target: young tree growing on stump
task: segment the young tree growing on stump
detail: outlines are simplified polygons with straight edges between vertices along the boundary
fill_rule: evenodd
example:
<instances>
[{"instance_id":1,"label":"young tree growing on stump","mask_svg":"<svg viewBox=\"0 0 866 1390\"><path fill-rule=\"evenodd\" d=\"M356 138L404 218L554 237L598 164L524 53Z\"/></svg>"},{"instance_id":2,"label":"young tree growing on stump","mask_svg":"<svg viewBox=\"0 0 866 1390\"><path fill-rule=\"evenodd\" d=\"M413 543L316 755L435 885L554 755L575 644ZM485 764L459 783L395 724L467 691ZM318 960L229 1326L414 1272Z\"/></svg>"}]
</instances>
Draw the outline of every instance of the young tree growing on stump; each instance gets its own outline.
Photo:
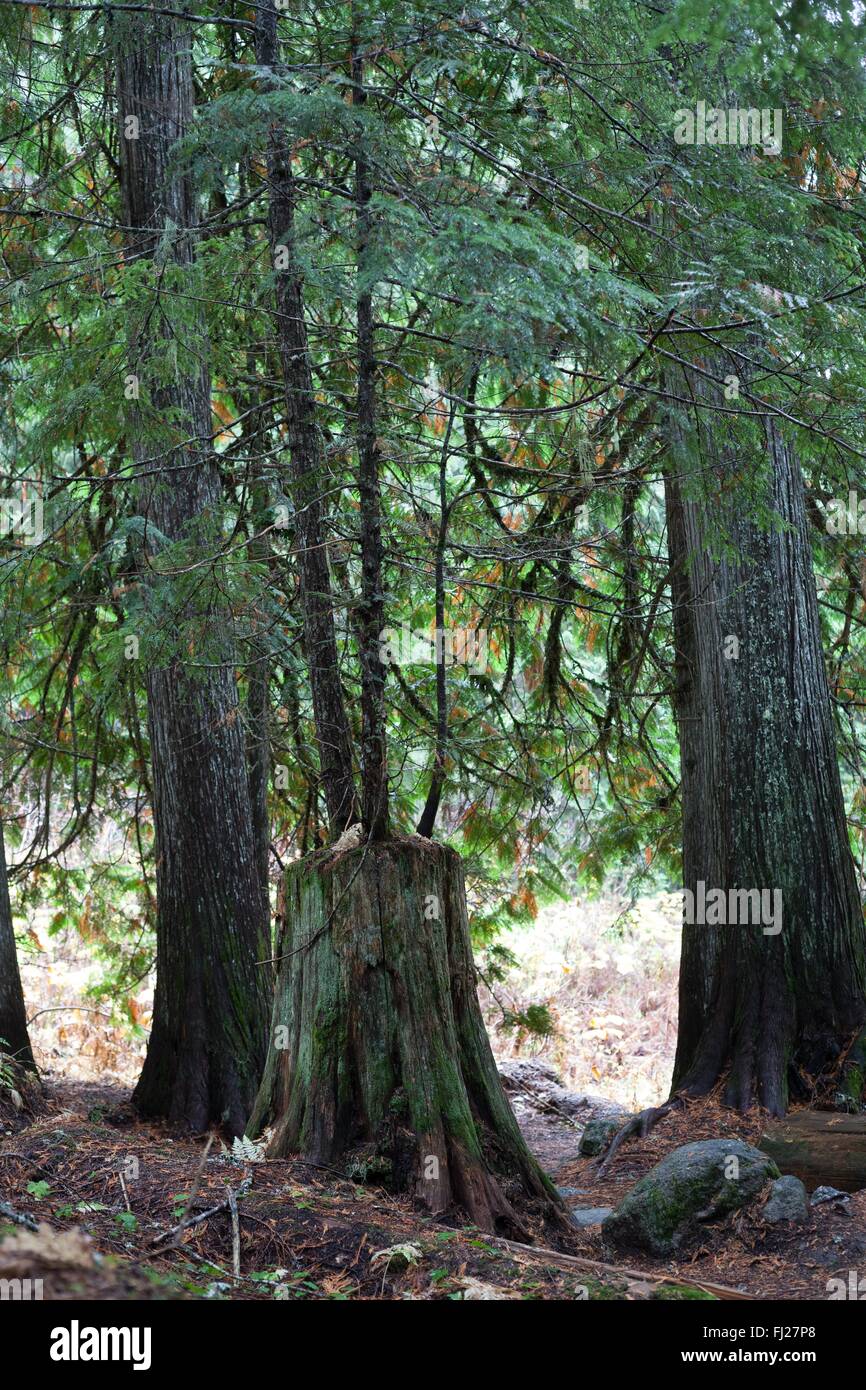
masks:
<instances>
[{"instance_id":1,"label":"young tree growing on stump","mask_svg":"<svg viewBox=\"0 0 866 1390\"><path fill-rule=\"evenodd\" d=\"M289 247L288 267L278 277L278 326L290 425L290 482L298 516L302 594L316 733L333 831L361 816L360 825L288 869L284 932L277 949L278 973L270 1052L249 1130L254 1135L271 1125L270 1156L300 1152L317 1162L350 1161L353 1169L412 1191L436 1214L457 1203L482 1228L525 1232L526 1209L560 1220L560 1199L530 1154L502 1089L477 999L462 868L458 854L423 837L389 834L383 664L379 647L384 620L372 288L365 261L370 231L370 173L361 114L366 94L357 34L351 44L350 79L357 126L351 145L359 284L357 299L357 437L361 587L357 625L362 709L361 797L356 799L327 575L308 572L313 557L325 565L317 500L310 490L320 485L318 436L303 313L302 276L291 249L295 193L284 135L272 127L268 153L271 245ZM276 10L268 4L257 11L257 61L278 81Z\"/></svg>"},{"instance_id":2,"label":"young tree growing on stump","mask_svg":"<svg viewBox=\"0 0 866 1390\"><path fill-rule=\"evenodd\" d=\"M757 1103L778 1115L786 1110L790 1093L804 1097L823 1073L830 1073L866 1018L866 933L848 838L821 638L802 476L796 456L773 418L767 416L760 441L751 440L750 468L742 469L743 450L722 441L712 408L721 398L689 372L686 387L695 401L692 430L680 418L666 485L676 648L676 708L682 767L684 885L693 894L721 888L728 903L732 892L764 889L781 894L781 911L773 922L685 922L681 965L679 1030L673 1091L705 1095L724 1077L726 1102L743 1110Z\"/></svg>"},{"instance_id":3,"label":"young tree growing on stump","mask_svg":"<svg viewBox=\"0 0 866 1390\"><path fill-rule=\"evenodd\" d=\"M322 443L317 421L306 327L302 277L295 246L295 186L285 134L275 121L269 132L267 151L269 240L275 275L276 333L283 376L288 453L289 489L294 508L297 557L306 654L318 740L321 776L331 830L337 835L358 821L359 813L353 774L352 736L342 691L334 617L334 599L324 534L321 494L325 473ZM266 86L274 87L278 57L275 8L266 4L257 9L256 54L258 65L270 75Z\"/></svg>"},{"instance_id":4,"label":"young tree growing on stump","mask_svg":"<svg viewBox=\"0 0 866 1390\"><path fill-rule=\"evenodd\" d=\"M140 478L139 506L144 523L140 570L145 609L165 605L175 630L166 649L149 654L147 685L157 863L157 982L152 1033L135 1100L140 1110L202 1130L213 1121L242 1134L264 1063L269 1003L262 960L268 953L267 914L257 863L243 729L219 573L221 482L213 450L207 347L200 321L177 310L194 269L195 200L190 179L172 170L172 149L189 131L194 110L189 30L174 17L114 17L118 62L117 86L127 273L149 292L131 313L129 438Z\"/></svg>"}]
</instances>

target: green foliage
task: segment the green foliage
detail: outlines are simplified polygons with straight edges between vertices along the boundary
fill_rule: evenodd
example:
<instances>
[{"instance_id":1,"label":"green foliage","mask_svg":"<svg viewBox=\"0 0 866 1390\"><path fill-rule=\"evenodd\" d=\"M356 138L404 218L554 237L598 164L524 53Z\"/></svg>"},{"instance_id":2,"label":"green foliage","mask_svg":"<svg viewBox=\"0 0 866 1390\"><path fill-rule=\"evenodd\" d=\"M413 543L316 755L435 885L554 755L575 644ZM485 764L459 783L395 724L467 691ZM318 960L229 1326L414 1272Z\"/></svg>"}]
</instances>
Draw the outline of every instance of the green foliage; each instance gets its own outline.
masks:
<instances>
[{"instance_id":1,"label":"green foliage","mask_svg":"<svg viewBox=\"0 0 866 1390\"><path fill-rule=\"evenodd\" d=\"M861 536L827 537L822 512L859 477L864 396L862 7L681 0L651 10L620 0L583 12L567 0L545 4L357 4L368 100L353 101L345 7L326 7L308 27L280 15L284 68L262 73L247 22L189 26L197 105L192 131L173 151L171 173L192 183L201 220L193 265L175 263L175 228L165 226L154 261L123 254L110 51L134 43L148 17L64 14L8 6L0 19L3 153L0 471L6 491L42 494L48 524L37 546L0 538L3 800L20 919L50 904L52 933L79 932L103 967L96 992L125 1014L153 955L152 761L145 713L148 670L174 662L190 682L232 650L245 724L252 675L268 665L272 840L282 860L317 844L325 821L299 612L296 541L286 468L286 408L275 336L275 273L267 240L267 142L276 127L295 176L295 255L304 293L316 409L327 471L321 483L344 683L358 736L357 294L373 294L388 625L428 636L435 622L434 573L443 494L446 627L486 633L486 662L448 667L446 783L438 830L464 853L479 948L556 896L599 886L611 873L634 885L674 882L679 872L679 772L662 473L673 460L687 490L703 465L693 409L666 386L671 362L748 364L753 386L719 416L740 459L738 501L769 527L777 523L763 496L761 415L775 413L802 459L813 517L821 612L856 849L866 846L861 764L864 682ZM178 420L159 403L162 387L200 371L205 349L211 375L212 450L222 481L222 505L182 535L162 535L147 518L150 478L132 473L131 435L144 437L155 462L176 455ZM395 828L413 830L430 781L436 726L436 668L429 658L389 667L386 693ZM702 102L784 110L783 154L674 142L675 112ZM360 142L371 167L370 240L360 256L352 170ZM140 361L137 345L157 322L165 350ZM542 1006L512 1026L544 1032ZM720 560L734 543L719 529Z\"/></svg>"},{"instance_id":2,"label":"green foliage","mask_svg":"<svg viewBox=\"0 0 866 1390\"><path fill-rule=\"evenodd\" d=\"M543 1004L531 1004L523 1010L505 1010L501 1025L505 1032L516 1032L524 1036L528 1035L533 1037L546 1038L553 1036L556 1030L555 1021L551 1015L548 1006Z\"/></svg>"}]
</instances>

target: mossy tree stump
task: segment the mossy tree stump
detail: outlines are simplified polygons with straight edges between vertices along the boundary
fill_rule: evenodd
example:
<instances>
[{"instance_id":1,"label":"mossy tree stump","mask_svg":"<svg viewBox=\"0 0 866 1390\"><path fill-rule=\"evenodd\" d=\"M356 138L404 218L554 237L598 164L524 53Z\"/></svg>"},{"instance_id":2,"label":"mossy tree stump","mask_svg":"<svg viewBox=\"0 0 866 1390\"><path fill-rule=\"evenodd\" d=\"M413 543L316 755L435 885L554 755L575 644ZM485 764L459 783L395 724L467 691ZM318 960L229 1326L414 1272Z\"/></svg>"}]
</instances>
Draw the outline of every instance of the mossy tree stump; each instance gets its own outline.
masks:
<instances>
[{"instance_id":1,"label":"mossy tree stump","mask_svg":"<svg viewBox=\"0 0 866 1390\"><path fill-rule=\"evenodd\" d=\"M416 836L373 843L342 853L329 846L292 865L287 871L285 920L279 944L275 1005L267 1065L248 1130L254 1136L270 1125L269 1157L299 1154L316 1163L364 1162L397 1190L412 1190L434 1215L456 1204L482 1229L526 1232L524 1220L530 1214L557 1221L565 1219L558 1195L529 1152L503 1090L478 1005L461 860L455 851Z\"/></svg>"}]
</instances>

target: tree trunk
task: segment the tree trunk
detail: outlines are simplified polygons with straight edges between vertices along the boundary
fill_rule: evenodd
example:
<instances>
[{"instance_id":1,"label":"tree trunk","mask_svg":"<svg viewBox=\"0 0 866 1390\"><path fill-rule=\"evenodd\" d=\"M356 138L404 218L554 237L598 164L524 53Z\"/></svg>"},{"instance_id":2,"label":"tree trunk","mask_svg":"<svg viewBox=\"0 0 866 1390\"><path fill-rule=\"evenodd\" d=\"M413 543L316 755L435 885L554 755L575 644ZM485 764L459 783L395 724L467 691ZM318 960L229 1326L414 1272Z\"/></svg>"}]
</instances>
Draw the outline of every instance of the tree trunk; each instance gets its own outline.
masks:
<instances>
[{"instance_id":1,"label":"tree trunk","mask_svg":"<svg viewBox=\"0 0 866 1390\"><path fill-rule=\"evenodd\" d=\"M266 919L270 918L270 897L269 876L271 828L268 789L271 765L270 706L271 657L267 630L263 616L256 611L255 617L256 629L250 641L251 658L247 675L246 749L253 836L258 877L263 898L263 908ZM259 529L264 527L268 500L267 489L260 477L255 476L253 486L253 521L254 533L249 542L250 561L260 567L261 580L267 584L270 555L269 541Z\"/></svg>"},{"instance_id":2,"label":"tree trunk","mask_svg":"<svg viewBox=\"0 0 866 1390\"><path fill-rule=\"evenodd\" d=\"M157 602L168 616L169 650L148 661L148 716L153 774L157 896L157 982L152 1035L135 1098L139 1110L202 1130L213 1121L242 1134L260 1076L266 1050L268 1003L266 971L257 963L269 955L267 917L256 861L242 719L219 577L221 483L211 443L212 426L206 336L197 315L174 307L173 286L193 274L195 207L191 181L171 171L171 147L192 127L193 103L189 32L174 19L134 17L117 24L121 167L127 266L145 260L153 264L154 295L143 312L133 311L131 370L139 382L140 402L131 402L129 430L134 460L140 471L140 503L146 526L141 568L146 602ZM183 557L163 575L158 552L163 539L184 543ZM194 586L185 577L189 566L200 575Z\"/></svg>"},{"instance_id":3,"label":"tree trunk","mask_svg":"<svg viewBox=\"0 0 866 1390\"><path fill-rule=\"evenodd\" d=\"M791 1083L801 1095L806 1081L832 1067L866 1016L866 938L844 813L800 469L772 418L764 423L765 456L737 454L734 444L720 447L715 419L701 408L690 454L676 447L667 480L668 547L677 572L672 587L676 649L676 709L681 751L684 885L692 893L734 889L781 891L781 931L766 910L760 923L732 925L729 905L722 925L684 924L680 985L680 1018L673 1090L704 1094L725 1076L725 1101L741 1109L757 1102L776 1114L785 1113ZM689 379L698 406L711 398L705 385ZM764 525L754 518L763 505Z\"/></svg>"},{"instance_id":4,"label":"tree trunk","mask_svg":"<svg viewBox=\"0 0 866 1390\"><path fill-rule=\"evenodd\" d=\"M435 1214L457 1203L481 1229L521 1229L531 1212L558 1221L562 1210L556 1193L529 1153L502 1088L478 1006L461 861L453 850L413 836L374 843L342 854L329 847L291 866L287 872L286 920L278 951L278 979L269 1057L249 1132L273 1125L268 1152L274 1158L298 1152L317 1163L345 1162L351 1171L379 1176L396 1190L411 1190Z\"/></svg>"},{"instance_id":5,"label":"tree trunk","mask_svg":"<svg viewBox=\"0 0 866 1390\"><path fill-rule=\"evenodd\" d=\"M445 621L445 561L449 519L449 510L447 496L447 474L448 452L453 415L452 411L439 457L439 522L434 567L435 632L438 636L435 649L436 665L436 742L431 780L424 806L416 829L418 834L428 838L432 837L446 781L448 744L448 701L444 635Z\"/></svg>"},{"instance_id":6,"label":"tree trunk","mask_svg":"<svg viewBox=\"0 0 866 1390\"><path fill-rule=\"evenodd\" d=\"M302 277L295 250L295 191L285 134L276 127L270 131L267 153L269 208L269 235L276 280L276 328L285 389L285 416L289 453L289 489L293 505L305 644L321 768L321 778L332 832L338 834L360 818L353 777L352 738L343 694L334 621L334 603L323 524L321 496L325 488L326 469L318 426L306 327ZM278 56L275 7L267 1L258 8L256 23L256 54L258 66L275 73Z\"/></svg>"},{"instance_id":7,"label":"tree trunk","mask_svg":"<svg viewBox=\"0 0 866 1390\"><path fill-rule=\"evenodd\" d=\"M357 412L358 473L361 528L361 601L358 607L359 652L361 681L362 756L362 814L365 831L373 839L387 839L389 829L385 687L385 670L380 651L385 623L379 468L379 445L376 429L376 373L372 292L369 280L369 246L372 228L370 209L370 172L363 127L359 125L355 143L355 205L359 290L356 307L358 371ZM357 33L350 39L353 106L361 112L366 102L363 65Z\"/></svg>"},{"instance_id":8,"label":"tree trunk","mask_svg":"<svg viewBox=\"0 0 866 1390\"><path fill-rule=\"evenodd\" d=\"M2 817L0 819L0 1050L7 1053L26 1066L35 1067L27 1029L25 1006L19 970L8 885Z\"/></svg>"}]
</instances>

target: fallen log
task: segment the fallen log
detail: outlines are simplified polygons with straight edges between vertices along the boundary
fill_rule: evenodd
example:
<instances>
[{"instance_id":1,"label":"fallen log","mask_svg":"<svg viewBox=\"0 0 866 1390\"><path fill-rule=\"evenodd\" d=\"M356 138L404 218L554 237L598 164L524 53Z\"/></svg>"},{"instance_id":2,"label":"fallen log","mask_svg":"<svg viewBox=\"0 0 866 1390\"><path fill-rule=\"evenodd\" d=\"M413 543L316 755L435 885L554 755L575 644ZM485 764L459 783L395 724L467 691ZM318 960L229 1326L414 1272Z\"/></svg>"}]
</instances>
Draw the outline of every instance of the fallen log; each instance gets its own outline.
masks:
<instances>
[{"instance_id":1,"label":"fallen log","mask_svg":"<svg viewBox=\"0 0 866 1390\"><path fill-rule=\"evenodd\" d=\"M529 1263L538 1261L562 1268L614 1276L625 1281L636 1280L650 1284L688 1287L710 1293L720 1300L755 1301L755 1295L717 1283L686 1276L635 1270L629 1267L610 1264L582 1257L573 1256L545 1247L530 1246L495 1236L485 1236L485 1243L503 1248L513 1253L514 1257Z\"/></svg>"},{"instance_id":2,"label":"fallen log","mask_svg":"<svg viewBox=\"0 0 866 1390\"><path fill-rule=\"evenodd\" d=\"M776 1162L781 1172L799 1177L810 1192L819 1185L829 1185L851 1193L866 1188L866 1115L804 1110L770 1123L758 1146Z\"/></svg>"}]
</instances>

